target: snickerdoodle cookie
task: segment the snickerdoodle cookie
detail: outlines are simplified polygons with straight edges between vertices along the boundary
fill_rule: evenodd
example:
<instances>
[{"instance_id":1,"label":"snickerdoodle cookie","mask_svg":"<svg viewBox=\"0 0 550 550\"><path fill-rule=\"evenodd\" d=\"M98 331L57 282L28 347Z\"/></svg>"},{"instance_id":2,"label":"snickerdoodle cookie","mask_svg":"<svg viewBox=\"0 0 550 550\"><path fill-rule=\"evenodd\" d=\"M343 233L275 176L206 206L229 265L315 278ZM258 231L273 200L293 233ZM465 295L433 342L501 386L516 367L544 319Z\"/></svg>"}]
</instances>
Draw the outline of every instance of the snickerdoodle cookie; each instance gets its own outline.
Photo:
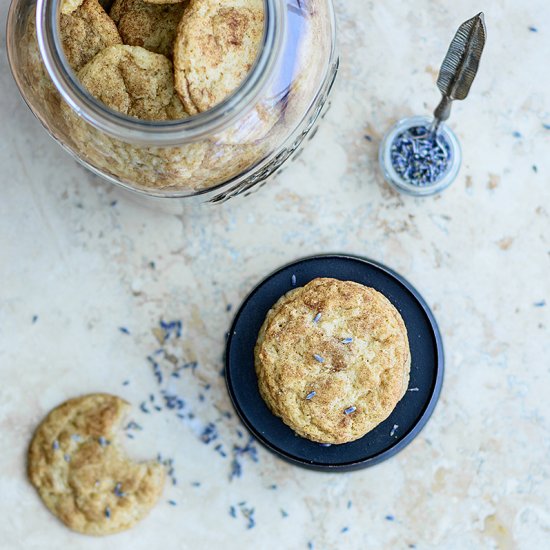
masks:
<instances>
[{"instance_id":1,"label":"snickerdoodle cookie","mask_svg":"<svg viewBox=\"0 0 550 550\"><path fill-rule=\"evenodd\" d=\"M191 0L179 24L174 49L175 86L188 114L193 115L210 109L225 99L238 88L249 72L257 56L263 35L264 23L264 0Z\"/></svg>"},{"instance_id":2,"label":"snickerdoodle cookie","mask_svg":"<svg viewBox=\"0 0 550 550\"><path fill-rule=\"evenodd\" d=\"M173 46L178 24L183 14L187 2L181 2L170 4L154 4L141 0L115 0L110 12L110 16L116 24L125 45L140 46L150 51L172 58Z\"/></svg>"},{"instance_id":3,"label":"snickerdoodle cookie","mask_svg":"<svg viewBox=\"0 0 550 550\"><path fill-rule=\"evenodd\" d=\"M63 13L63 6L60 18L60 35L64 52L71 67L76 73L99 52L109 46L123 43L114 22L107 14L97 0L85 0L71 12Z\"/></svg>"},{"instance_id":4,"label":"snickerdoodle cookie","mask_svg":"<svg viewBox=\"0 0 550 550\"><path fill-rule=\"evenodd\" d=\"M112 109L137 118L149 120L168 120L186 117L182 104L174 90L172 64L168 58L137 46L117 45L104 49L78 73L79 80L89 93Z\"/></svg>"},{"instance_id":5,"label":"snickerdoodle cookie","mask_svg":"<svg viewBox=\"0 0 550 550\"><path fill-rule=\"evenodd\" d=\"M320 278L286 294L270 310L260 331L255 350L255 364L261 395L273 413L278 416L300 436L322 443L338 444L358 440L388 417L404 394L408 385L410 366L410 354L406 327L398 311L385 296L373 289L354 282Z\"/></svg>"},{"instance_id":6,"label":"snickerdoodle cookie","mask_svg":"<svg viewBox=\"0 0 550 550\"><path fill-rule=\"evenodd\" d=\"M107 535L128 529L145 517L161 496L165 479L165 468L156 461L137 463L127 458L115 438L130 407L127 402L115 396L106 394L93 394L67 401L50 412L35 433L29 449L28 462L28 472L30 479L48 508L71 529L88 535Z\"/></svg>"}]
</instances>

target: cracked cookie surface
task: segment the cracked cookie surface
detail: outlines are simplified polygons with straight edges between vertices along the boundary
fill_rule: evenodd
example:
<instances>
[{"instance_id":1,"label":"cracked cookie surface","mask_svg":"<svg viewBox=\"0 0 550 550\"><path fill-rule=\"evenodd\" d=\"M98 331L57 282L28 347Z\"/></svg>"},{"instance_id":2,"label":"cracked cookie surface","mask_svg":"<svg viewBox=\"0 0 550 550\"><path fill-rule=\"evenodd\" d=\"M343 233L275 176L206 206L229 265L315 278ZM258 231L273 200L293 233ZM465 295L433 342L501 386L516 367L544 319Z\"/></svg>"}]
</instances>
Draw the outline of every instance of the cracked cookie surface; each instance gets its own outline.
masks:
<instances>
[{"instance_id":1,"label":"cracked cookie surface","mask_svg":"<svg viewBox=\"0 0 550 550\"><path fill-rule=\"evenodd\" d=\"M168 58L137 46L118 45L104 49L78 73L79 80L92 96L101 101L110 108L130 116L148 120L168 120L184 118L186 115L182 105L174 89L172 64Z\"/></svg>"},{"instance_id":2,"label":"cracked cookie surface","mask_svg":"<svg viewBox=\"0 0 550 550\"><path fill-rule=\"evenodd\" d=\"M145 517L158 500L162 492L166 476L164 467L156 461L137 463L127 458L116 439L116 433L120 430L131 405L116 396L105 394L92 394L67 401L51 411L35 432L28 454L28 470L29 478L49 510L71 529L88 535L107 535L128 529Z\"/></svg>"},{"instance_id":3,"label":"cracked cookie surface","mask_svg":"<svg viewBox=\"0 0 550 550\"><path fill-rule=\"evenodd\" d=\"M255 365L261 395L273 413L278 416L299 435L321 443L340 444L359 439L388 417L404 394L408 385L410 366L410 354L406 328L400 314L387 298L375 290L354 282L320 278L288 293L279 300L269 312L259 334L255 350Z\"/></svg>"},{"instance_id":4,"label":"cracked cookie surface","mask_svg":"<svg viewBox=\"0 0 550 550\"><path fill-rule=\"evenodd\" d=\"M108 46L122 44L122 40L114 23L104 10L97 0L84 0L81 5L69 13L60 15L60 35L64 52L71 67L76 73L98 53Z\"/></svg>"},{"instance_id":5,"label":"cracked cookie surface","mask_svg":"<svg viewBox=\"0 0 550 550\"><path fill-rule=\"evenodd\" d=\"M238 88L248 74L257 56L262 38L264 26L264 5L262 0L191 0L179 24L174 49L175 85L187 112L191 115L208 110L225 99Z\"/></svg>"},{"instance_id":6,"label":"cracked cookie surface","mask_svg":"<svg viewBox=\"0 0 550 550\"><path fill-rule=\"evenodd\" d=\"M187 2L181 2L170 4L154 4L141 0L115 0L110 12L110 16L116 24L121 37L125 44L133 46L140 46L150 51L161 54L171 58L173 51L173 44L179 22L183 14Z\"/></svg>"}]
</instances>

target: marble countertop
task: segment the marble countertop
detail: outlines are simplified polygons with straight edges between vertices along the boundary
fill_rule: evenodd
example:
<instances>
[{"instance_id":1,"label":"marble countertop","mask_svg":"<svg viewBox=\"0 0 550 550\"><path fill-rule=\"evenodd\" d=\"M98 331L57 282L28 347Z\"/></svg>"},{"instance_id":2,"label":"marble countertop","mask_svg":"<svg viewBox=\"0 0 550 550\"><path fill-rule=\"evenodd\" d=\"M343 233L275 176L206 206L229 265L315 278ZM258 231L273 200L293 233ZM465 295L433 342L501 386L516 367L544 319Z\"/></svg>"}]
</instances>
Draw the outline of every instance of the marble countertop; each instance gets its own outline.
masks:
<instances>
[{"instance_id":1,"label":"marble countertop","mask_svg":"<svg viewBox=\"0 0 550 550\"><path fill-rule=\"evenodd\" d=\"M298 161L256 195L216 207L189 208L177 202L149 203L110 186L78 166L40 127L19 96L8 69L5 50L0 57L1 178L0 223L0 426L3 450L0 456L0 540L4 549L192 549L196 548L375 549L543 548L550 536L550 228L550 12L546 0L416 1L336 0L343 62L330 112L319 132ZM235 445L244 447L248 440L233 413L221 375L224 338L236 307L254 285L278 266L305 255L338 250L370 257L399 271L421 291L437 316L446 345L446 379L436 412L418 438L396 457L374 468L348 474L324 474L299 469L277 459L258 445L239 454L243 475L229 481ZM172 457L176 484L169 483L161 501L146 520L128 532L101 540L71 533L48 512L25 477L25 455L32 431L48 410L71 396L96 391L114 392L134 404L134 419L144 427L126 445L136 458ZM377 165L377 148L383 131L399 117L428 113L437 104L436 71L456 26L482 8L486 14L489 40L479 75L468 101L454 105L451 123L462 142L464 161L458 180L440 196L417 200L399 195L383 183ZM181 359L198 365L185 371L177 388L196 417L191 421L179 419L171 409L143 413L138 406L153 393L159 401L158 387L147 358L157 347L159 320L182 321L182 336L171 345ZM219 438L204 444L200 435L213 422ZM8 2L1 2L0 20L5 20Z\"/></svg>"}]
</instances>

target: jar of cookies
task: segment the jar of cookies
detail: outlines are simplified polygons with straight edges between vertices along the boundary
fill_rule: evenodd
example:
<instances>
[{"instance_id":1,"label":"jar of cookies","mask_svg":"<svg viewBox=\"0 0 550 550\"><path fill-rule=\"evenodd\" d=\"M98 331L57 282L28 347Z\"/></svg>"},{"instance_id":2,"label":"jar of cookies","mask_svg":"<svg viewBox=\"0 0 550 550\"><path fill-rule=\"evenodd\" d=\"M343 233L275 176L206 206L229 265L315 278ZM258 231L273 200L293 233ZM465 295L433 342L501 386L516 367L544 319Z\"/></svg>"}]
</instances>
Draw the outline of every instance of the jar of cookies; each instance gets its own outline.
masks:
<instances>
[{"instance_id":1,"label":"jar of cookies","mask_svg":"<svg viewBox=\"0 0 550 550\"><path fill-rule=\"evenodd\" d=\"M83 165L111 182L146 195L162 197L195 197L202 201L220 202L258 187L299 151L305 139L314 135L314 129L325 109L338 66L332 0L12 0L8 18L7 43L11 70L24 99L48 132Z\"/></svg>"}]
</instances>

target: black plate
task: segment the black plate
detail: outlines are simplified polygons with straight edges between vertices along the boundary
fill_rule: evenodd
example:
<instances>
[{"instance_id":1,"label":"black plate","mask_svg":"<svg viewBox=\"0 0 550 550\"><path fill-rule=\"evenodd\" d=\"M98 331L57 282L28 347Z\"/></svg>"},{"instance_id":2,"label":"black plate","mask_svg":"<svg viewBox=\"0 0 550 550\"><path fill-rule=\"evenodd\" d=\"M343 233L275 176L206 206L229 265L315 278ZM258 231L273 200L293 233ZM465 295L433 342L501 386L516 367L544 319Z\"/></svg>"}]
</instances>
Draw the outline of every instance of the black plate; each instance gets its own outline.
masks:
<instances>
[{"instance_id":1,"label":"black plate","mask_svg":"<svg viewBox=\"0 0 550 550\"><path fill-rule=\"evenodd\" d=\"M318 470L347 471L374 465L396 454L415 438L431 416L439 396L443 379L444 359L442 340L435 318L427 305L414 287L399 275L386 267L370 260L342 255L326 255L306 258L285 266L266 278L248 296L237 313L227 340L226 357L226 383L235 409L246 426L259 441L279 456L295 464ZM407 327L411 353L411 367L409 388L388 419L362 438L350 443L325 447L297 435L267 408L259 392L254 366L254 347L258 333L268 311L279 298L293 287L294 277L296 286L302 286L317 277L329 277L357 282L374 288L383 293L399 310Z\"/></svg>"}]
</instances>

